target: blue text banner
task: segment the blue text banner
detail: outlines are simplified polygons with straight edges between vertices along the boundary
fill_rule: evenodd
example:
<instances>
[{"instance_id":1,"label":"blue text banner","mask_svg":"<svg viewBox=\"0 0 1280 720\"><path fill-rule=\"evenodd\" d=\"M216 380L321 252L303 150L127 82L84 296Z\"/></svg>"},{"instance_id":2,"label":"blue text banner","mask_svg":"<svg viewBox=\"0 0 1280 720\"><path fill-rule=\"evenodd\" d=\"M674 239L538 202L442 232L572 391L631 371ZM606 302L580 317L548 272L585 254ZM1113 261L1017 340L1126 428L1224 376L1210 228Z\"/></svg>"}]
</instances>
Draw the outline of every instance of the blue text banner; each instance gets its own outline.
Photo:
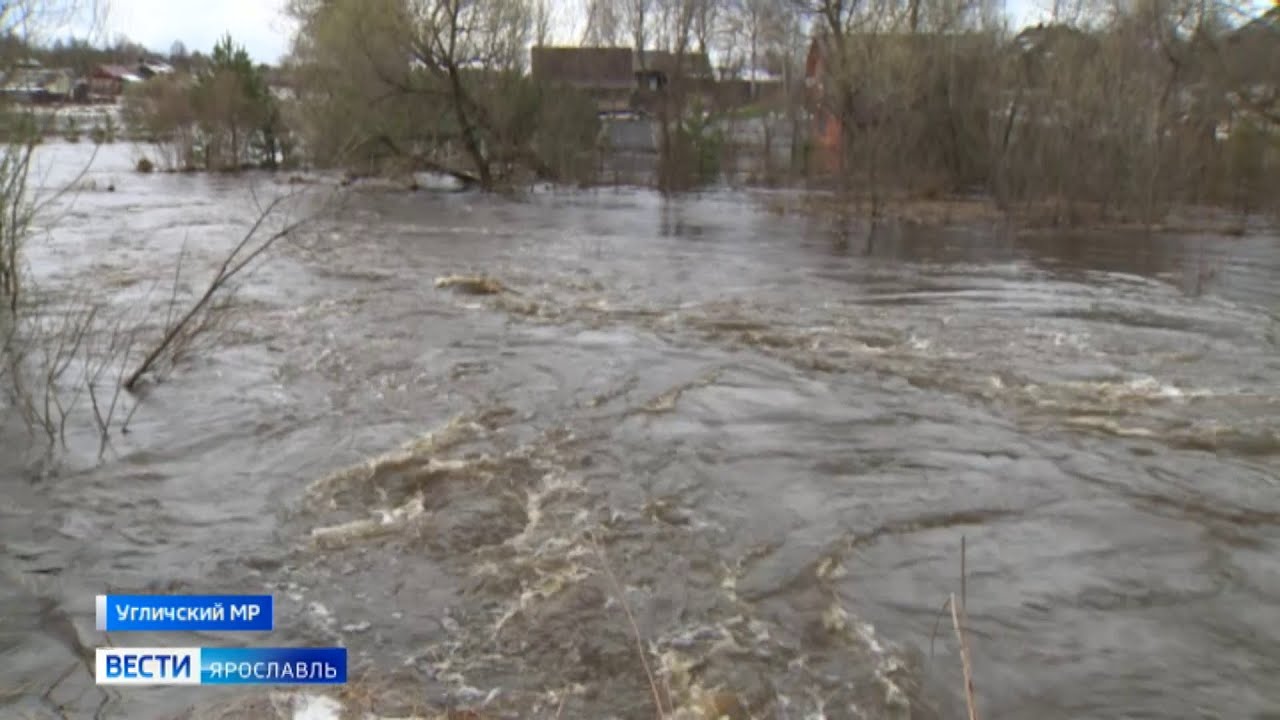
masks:
<instances>
[{"instance_id":1,"label":"blue text banner","mask_svg":"<svg viewBox=\"0 0 1280 720\"><path fill-rule=\"evenodd\" d=\"M99 595L96 599L96 628L103 632L117 632L146 631L151 632L184 631L214 632L221 631L269 631L273 629L273 598L269 595Z\"/></svg>"}]
</instances>

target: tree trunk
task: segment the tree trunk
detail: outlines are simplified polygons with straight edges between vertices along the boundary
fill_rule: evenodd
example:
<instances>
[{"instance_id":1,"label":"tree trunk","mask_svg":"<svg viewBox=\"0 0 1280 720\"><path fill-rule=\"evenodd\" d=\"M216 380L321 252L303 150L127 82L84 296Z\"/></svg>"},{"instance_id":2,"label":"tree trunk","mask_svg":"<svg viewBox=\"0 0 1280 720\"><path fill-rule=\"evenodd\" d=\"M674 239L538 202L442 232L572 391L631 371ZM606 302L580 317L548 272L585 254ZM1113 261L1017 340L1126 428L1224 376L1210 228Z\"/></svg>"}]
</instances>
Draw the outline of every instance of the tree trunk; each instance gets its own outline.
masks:
<instances>
[{"instance_id":1,"label":"tree trunk","mask_svg":"<svg viewBox=\"0 0 1280 720\"><path fill-rule=\"evenodd\" d=\"M239 167L241 154L240 153L238 128L234 120L231 125L230 167L225 169L237 170Z\"/></svg>"},{"instance_id":2,"label":"tree trunk","mask_svg":"<svg viewBox=\"0 0 1280 720\"><path fill-rule=\"evenodd\" d=\"M464 106L470 102L456 65L450 64L447 69L451 87L454 113L462 135L464 149L470 157L475 168L481 187L486 191L494 189L494 183L489 163L480 140L477 136L477 126L469 116Z\"/></svg>"},{"instance_id":3,"label":"tree trunk","mask_svg":"<svg viewBox=\"0 0 1280 720\"><path fill-rule=\"evenodd\" d=\"M661 192L666 193L673 191L675 187L674 177L675 173L672 143L669 112L668 106L669 96L664 93L659 106L660 141L659 170L659 188Z\"/></svg>"}]
</instances>

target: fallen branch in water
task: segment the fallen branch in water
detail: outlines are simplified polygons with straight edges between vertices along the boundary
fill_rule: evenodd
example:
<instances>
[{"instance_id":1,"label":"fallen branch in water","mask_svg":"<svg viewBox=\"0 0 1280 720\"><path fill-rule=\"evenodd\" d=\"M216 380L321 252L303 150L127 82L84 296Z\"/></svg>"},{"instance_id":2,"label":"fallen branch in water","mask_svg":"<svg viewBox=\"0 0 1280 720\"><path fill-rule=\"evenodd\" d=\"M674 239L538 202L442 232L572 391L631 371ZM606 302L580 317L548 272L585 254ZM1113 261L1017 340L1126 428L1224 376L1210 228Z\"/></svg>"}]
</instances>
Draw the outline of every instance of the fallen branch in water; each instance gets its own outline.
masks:
<instances>
[{"instance_id":1,"label":"fallen branch in water","mask_svg":"<svg viewBox=\"0 0 1280 720\"><path fill-rule=\"evenodd\" d=\"M260 210L259 216L241 240L224 259L218 270L198 300L175 321L167 322L163 337L145 356L142 362L123 383L125 390L135 391L138 382L164 358L177 356L196 337L212 325L216 308L215 297L242 271L280 240L289 238L313 219L309 216L290 222L264 239L256 240L262 227L285 201L292 199L295 195L287 195L276 198ZM175 293L177 280L175 276Z\"/></svg>"}]
</instances>

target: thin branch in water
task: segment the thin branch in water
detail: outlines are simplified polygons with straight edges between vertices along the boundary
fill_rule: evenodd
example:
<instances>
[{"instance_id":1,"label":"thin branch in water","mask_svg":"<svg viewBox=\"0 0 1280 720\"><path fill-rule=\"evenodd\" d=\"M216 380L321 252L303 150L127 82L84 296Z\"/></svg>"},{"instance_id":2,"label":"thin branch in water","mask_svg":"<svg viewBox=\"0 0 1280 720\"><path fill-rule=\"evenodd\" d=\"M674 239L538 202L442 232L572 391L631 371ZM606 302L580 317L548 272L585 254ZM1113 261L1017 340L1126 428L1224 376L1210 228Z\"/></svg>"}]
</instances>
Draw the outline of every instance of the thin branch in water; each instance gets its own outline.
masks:
<instances>
[{"instance_id":1,"label":"thin branch in water","mask_svg":"<svg viewBox=\"0 0 1280 720\"><path fill-rule=\"evenodd\" d=\"M950 602L950 597L944 601L941 607L935 618L935 624L931 633L930 640L930 659L934 657L935 642L942 619L949 612Z\"/></svg>"},{"instance_id":2,"label":"thin branch in water","mask_svg":"<svg viewBox=\"0 0 1280 720\"><path fill-rule=\"evenodd\" d=\"M83 666L79 663L75 663L68 666L48 688L41 696L42 700L52 703L52 695L57 688L62 683L75 672L79 668Z\"/></svg>"},{"instance_id":3,"label":"thin branch in water","mask_svg":"<svg viewBox=\"0 0 1280 720\"><path fill-rule=\"evenodd\" d=\"M296 193L275 198L262 209L255 221L240 241L226 256L204 292L181 318L167 327L161 339L144 358L142 362L125 380L124 387L134 392L140 379L154 368L159 361L167 356L172 358L175 350L180 351L193 338L208 328L212 320L210 313L218 309L214 302L215 298L234 278L278 241L294 234L311 221L311 217L294 220L253 246L254 241L263 225L285 201L295 198Z\"/></svg>"},{"instance_id":4,"label":"thin branch in water","mask_svg":"<svg viewBox=\"0 0 1280 720\"><path fill-rule=\"evenodd\" d=\"M173 318L176 312L177 304L177 295L179 290L182 268L186 255L188 238L184 234L184 239L174 271L174 277L168 306L166 310L166 316L164 326L166 331L172 327Z\"/></svg>"}]
</instances>

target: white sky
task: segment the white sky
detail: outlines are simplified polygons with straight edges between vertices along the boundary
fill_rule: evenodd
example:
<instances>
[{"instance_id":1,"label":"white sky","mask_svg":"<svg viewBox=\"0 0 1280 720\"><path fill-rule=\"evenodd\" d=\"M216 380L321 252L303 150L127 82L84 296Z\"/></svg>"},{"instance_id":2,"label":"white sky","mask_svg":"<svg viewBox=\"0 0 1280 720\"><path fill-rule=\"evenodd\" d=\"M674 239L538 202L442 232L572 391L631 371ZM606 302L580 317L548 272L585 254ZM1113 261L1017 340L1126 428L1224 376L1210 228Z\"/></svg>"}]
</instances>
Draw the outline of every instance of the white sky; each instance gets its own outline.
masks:
<instances>
[{"instance_id":1,"label":"white sky","mask_svg":"<svg viewBox=\"0 0 1280 720\"><path fill-rule=\"evenodd\" d=\"M106 33L109 40L123 34L157 52L167 53L175 40L181 40L190 51L199 50L207 53L224 33L228 32L259 62L275 63L288 52L293 27L284 13L285 0L106 0L109 4L106 20ZM1004 0L1013 25L1017 27L1045 19L1052 0ZM572 41L577 34L575 18L583 0L553 0L559 6L556 19L560 21L556 41ZM1253 0L1261 6L1264 0Z\"/></svg>"},{"instance_id":2,"label":"white sky","mask_svg":"<svg viewBox=\"0 0 1280 720\"><path fill-rule=\"evenodd\" d=\"M287 53L292 30L291 24L284 14L285 0L107 0L106 35L110 41L122 34L154 51L167 54L175 40L181 40L191 52L197 50L208 53L225 32L230 32L235 41L245 46L255 61L274 63Z\"/></svg>"}]
</instances>

